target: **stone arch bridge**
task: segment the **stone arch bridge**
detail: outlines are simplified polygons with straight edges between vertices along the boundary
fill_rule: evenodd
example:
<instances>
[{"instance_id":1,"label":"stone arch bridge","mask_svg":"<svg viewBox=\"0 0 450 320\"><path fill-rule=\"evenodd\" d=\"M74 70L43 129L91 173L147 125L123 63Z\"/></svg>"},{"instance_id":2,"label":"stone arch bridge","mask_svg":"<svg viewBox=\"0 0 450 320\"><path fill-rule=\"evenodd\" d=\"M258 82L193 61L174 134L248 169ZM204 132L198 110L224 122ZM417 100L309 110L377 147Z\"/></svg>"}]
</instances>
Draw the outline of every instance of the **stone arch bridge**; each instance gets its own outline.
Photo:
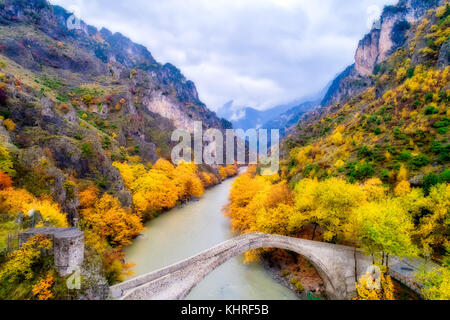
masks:
<instances>
[{"instance_id":1,"label":"stone arch bridge","mask_svg":"<svg viewBox=\"0 0 450 320\"><path fill-rule=\"evenodd\" d=\"M184 299L196 285L215 269L233 257L251 250L263 248L276 248L289 250L297 253L308 260L315 268L324 281L328 297L332 299L351 299L355 294L355 271L358 278L367 272L367 268L372 264L372 259L355 248L282 236L257 233L251 233L234 238L192 257L173 265L127 281L111 287L111 295L112 299L129 300L171 300Z\"/></svg>"}]
</instances>

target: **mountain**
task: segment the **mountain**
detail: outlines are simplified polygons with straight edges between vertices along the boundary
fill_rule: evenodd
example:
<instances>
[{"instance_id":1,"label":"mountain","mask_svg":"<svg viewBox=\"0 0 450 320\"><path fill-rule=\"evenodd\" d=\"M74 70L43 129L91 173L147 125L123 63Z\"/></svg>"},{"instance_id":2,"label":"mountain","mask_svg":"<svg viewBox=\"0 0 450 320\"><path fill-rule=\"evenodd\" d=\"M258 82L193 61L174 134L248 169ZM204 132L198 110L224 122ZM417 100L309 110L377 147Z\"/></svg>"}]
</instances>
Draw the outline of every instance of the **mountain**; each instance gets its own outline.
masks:
<instances>
[{"instance_id":1,"label":"mountain","mask_svg":"<svg viewBox=\"0 0 450 320\"><path fill-rule=\"evenodd\" d=\"M99 30L80 21L76 29L68 28L72 14L58 6L51 6L44 0L34 0L30 1L3 1L1 5L0 22L2 26L1 53L24 68L40 73L50 70L58 77L64 78L64 70L78 75L64 80L73 85L89 82L102 75L108 75L111 81L122 82L129 77L127 86L141 86L139 94L143 96L142 104L145 109L170 119L178 127L189 129L194 120L204 121L208 127L221 127L221 121L200 100L194 83L186 79L176 67L168 63L163 65L157 62L145 47L134 43L120 33L112 33L106 29ZM137 95L134 90L131 95Z\"/></svg>"},{"instance_id":2,"label":"mountain","mask_svg":"<svg viewBox=\"0 0 450 320\"><path fill-rule=\"evenodd\" d=\"M391 54L404 45L407 40L408 33L412 26L422 19L428 10L444 3L444 0L401 0L395 5L385 7L383 11L379 22L374 24L373 28L359 43L355 56L355 63L347 68L334 80L330 88L326 94L321 104L323 106L339 103L362 92L374 84L371 74L376 73L382 68L382 64Z\"/></svg>"},{"instance_id":3,"label":"mountain","mask_svg":"<svg viewBox=\"0 0 450 320\"><path fill-rule=\"evenodd\" d=\"M320 102L329 86L328 86L323 90L316 94L298 99L289 103L276 106L266 110L261 111L251 107L237 108L233 107L234 100L225 104L217 111L217 115L222 118L226 119L232 123L233 128L246 130L251 129L265 128L268 129L279 129L284 132L299 119L301 115L315 106L317 99Z\"/></svg>"},{"instance_id":4,"label":"mountain","mask_svg":"<svg viewBox=\"0 0 450 320\"><path fill-rule=\"evenodd\" d=\"M205 128L229 128L231 124L219 118L200 101L194 83L186 79L176 67L170 64L159 64L144 46L134 43L120 33L112 33L106 29L99 30L78 20L64 9L42 0L2 0L0 6L0 145L8 149L14 159L15 187L27 189L37 196L51 194L72 219L78 215L78 186L94 183L106 192L119 198L123 205L130 207L131 197L118 170L111 165L115 161L131 161L150 165L161 157L170 158L172 144L170 134L176 128L192 130L194 121L202 121Z\"/></svg>"},{"instance_id":5,"label":"mountain","mask_svg":"<svg viewBox=\"0 0 450 320\"><path fill-rule=\"evenodd\" d=\"M378 178L393 192L401 192L396 189L401 181L403 186L421 187L426 195L432 185L450 181L449 165L450 161L450 108L450 5L448 1L401 1L395 6L387 6L383 12L380 29L375 28L361 41L357 51L355 64L350 67L333 82L320 108L306 113L282 143L282 176L291 181L297 181L306 177L325 179L332 177L343 177L352 182L363 182L372 178Z\"/></svg>"},{"instance_id":6,"label":"mountain","mask_svg":"<svg viewBox=\"0 0 450 320\"><path fill-rule=\"evenodd\" d=\"M263 111L258 110L251 107L246 107L237 109L233 108L233 101L230 101L223 106L217 111L217 115L228 120L233 124L233 128L238 129L243 129L245 130L259 128L264 124L274 118L280 115L296 105L296 102L294 102L284 105L277 106Z\"/></svg>"},{"instance_id":7,"label":"mountain","mask_svg":"<svg viewBox=\"0 0 450 320\"><path fill-rule=\"evenodd\" d=\"M300 120L303 115L320 105L320 99L315 101L309 101L301 104L293 108L292 108L264 124L262 127L266 129L280 129L280 137L285 137L289 131L291 127L297 124Z\"/></svg>"}]
</instances>

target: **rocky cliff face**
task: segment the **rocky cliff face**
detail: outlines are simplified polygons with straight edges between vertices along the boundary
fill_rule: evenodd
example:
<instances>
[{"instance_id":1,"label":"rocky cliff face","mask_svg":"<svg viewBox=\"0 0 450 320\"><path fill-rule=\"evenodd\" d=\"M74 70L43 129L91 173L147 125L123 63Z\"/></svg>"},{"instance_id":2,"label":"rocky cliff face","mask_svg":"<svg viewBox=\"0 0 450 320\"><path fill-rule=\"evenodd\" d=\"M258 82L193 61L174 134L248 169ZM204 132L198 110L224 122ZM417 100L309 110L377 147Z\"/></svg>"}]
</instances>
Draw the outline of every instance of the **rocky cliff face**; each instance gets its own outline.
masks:
<instances>
[{"instance_id":1,"label":"rocky cliff face","mask_svg":"<svg viewBox=\"0 0 450 320\"><path fill-rule=\"evenodd\" d=\"M407 34L409 29L424 17L427 10L431 9L443 4L445 0L400 0L397 5L391 6L386 6L383 11L380 21L375 23L373 28L359 43L355 56L355 64L346 69L342 74L337 77L321 104L325 106L338 103L343 101L350 97L360 93L373 84L369 76L377 65L385 61L395 50L404 45L407 38Z\"/></svg>"},{"instance_id":2,"label":"rocky cliff face","mask_svg":"<svg viewBox=\"0 0 450 320\"><path fill-rule=\"evenodd\" d=\"M415 24L424 17L427 10L443 3L443 1L427 0L401 0L397 5L385 7L379 23L375 23L374 28L360 42L355 57L355 68L358 74L362 76L366 76L372 73L376 64L385 61L388 56L398 48L402 46L406 40L406 33L412 24Z\"/></svg>"}]
</instances>

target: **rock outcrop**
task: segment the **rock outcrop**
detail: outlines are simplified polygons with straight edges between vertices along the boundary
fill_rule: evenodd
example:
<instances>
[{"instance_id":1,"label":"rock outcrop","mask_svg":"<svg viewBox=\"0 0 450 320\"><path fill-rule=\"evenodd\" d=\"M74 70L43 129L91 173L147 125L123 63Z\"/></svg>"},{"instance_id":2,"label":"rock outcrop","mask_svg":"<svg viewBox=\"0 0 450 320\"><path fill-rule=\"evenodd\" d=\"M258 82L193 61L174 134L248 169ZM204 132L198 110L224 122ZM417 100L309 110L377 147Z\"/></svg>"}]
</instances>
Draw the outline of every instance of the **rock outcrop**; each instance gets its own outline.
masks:
<instances>
[{"instance_id":1,"label":"rock outcrop","mask_svg":"<svg viewBox=\"0 0 450 320\"><path fill-rule=\"evenodd\" d=\"M372 30L360 41L355 56L355 64L349 67L336 78L320 105L325 106L342 102L348 98L364 91L367 87L373 85L369 75L372 74L376 65L383 62L396 50L404 45L407 40L407 33L411 26L415 24L422 19L428 10L443 4L445 0L400 0L398 4L391 6L385 6L379 22L374 23Z\"/></svg>"}]
</instances>

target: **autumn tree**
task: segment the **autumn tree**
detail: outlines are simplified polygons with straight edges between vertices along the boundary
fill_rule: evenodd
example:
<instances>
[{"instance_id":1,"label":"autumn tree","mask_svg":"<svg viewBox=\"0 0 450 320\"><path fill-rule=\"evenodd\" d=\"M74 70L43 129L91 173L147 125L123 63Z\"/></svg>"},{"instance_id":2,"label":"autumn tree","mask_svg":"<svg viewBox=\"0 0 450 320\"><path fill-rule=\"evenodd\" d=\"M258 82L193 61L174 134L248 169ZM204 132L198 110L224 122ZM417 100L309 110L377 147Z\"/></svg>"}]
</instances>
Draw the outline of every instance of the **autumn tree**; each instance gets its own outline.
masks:
<instances>
[{"instance_id":1,"label":"autumn tree","mask_svg":"<svg viewBox=\"0 0 450 320\"><path fill-rule=\"evenodd\" d=\"M131 243L131 240L141 232L144 230L140 217L121 207L119 200L108 194L104 194L93 206L81 210L81 223L84 229L88 234L86 237L96 248L103 238L112 246L117 247L122 247Z\"/></svg>"},{"instance_id":2,"label":"autumn tree","mask_svg":"<svg viewBox=\"0 0 450 320\"><path fill-rule=\"evenodd\" d=\"M173 173L174 178L174 183L178 190L178 198L181 200L188 200L193 196L198 198L202 196L204 192L204 188L203 184L201 180L197 175L198 167L194 164L190 164L180 163L175 169Z\"/></svg>"},{"instance_id":3,"label":"autumn tree","mask_svg":"<svg viewBox=\"0 0 450 320\"><path fill-rule=\"evenodd\" d=\"M15 217L20 212L27 213L32 209L40 212L45 222L56 227L67 227L68 224L66 216L61 210L58 204L55 202L48 196L37 198L24 189L19 189L9 188L4 190L0 190L0 211Z\"/></svg>"},{"instance_id":4,"label":"autumn tree","mask_svg":"<svg viewBox=\"0 0 450 320\"><path fill-rule=\"evenodd\" d=\"M42 235L38 235L31 238L21 246L18 250L14 251L7 256L7 259L0 270L0 283L4 282L4 281L10 284L32 279L35 274L34 268L41 258L42 250L49 250L52 246L51 240Z\"/></svg>"},{"instance_id":5,"label":"autumn tree","mask_svg":"<svg viewBox=\"0 0 450 320\"><path fill-rule=\"evenodd\" d=\"M179 190L172 179L168 177L161 171L152 169L140 177L132 184L131 189L133 196L133 201L134 207L137 213L145 217L150 218L155 214L159 213L165 210L173 208L178 200Z\"/></svg>"},{"instance_id":6,"label":"autumn tree","mask_svg":"<svg viewBox=\"0 0 450 320\"><path fill-rule=\"evenodd\" d=\"M306 224L313 224L316 226L320 226L326 230L323 235L325 241L331 241L334 237L343 236L345 231L345 227L353 210L366 200L364 193L359 186L350 184L338 178L332 178L324 181L319 181L311 179L304 179L299 182L295 188L295 211L289 220L289 227L294 232L300 231Z\"/></svg>"},{"instance_id":7,"label":"autumn tree","mask_svg":"<svg viewBox=\"0 0 450 320\"><path fill-rule=\"evenodd\" d=\"M417 281L422 284L422 295L428 300L450 300L450 265L447 263L441 267L430 271L421 270L416 277Z\"/></svg>"},{"instance_id":8,"label":"autumn tree","mask_svg":"<svg viewBox=\"0 0 450 320\"><path fill-rule=\"evenodd\" d=\"M53 298L54 296L52 292L52 287L54 284L54 279L53 274L49 273L46 277L40 280L33 286L32 291L33 295L39 300L49 300Z\"/></svg>"},{"instance_id":9,"label":"autumn tree","mask_svg":"<svg viewBox=\"0 0 450 320\"><path fill-rule=\"evenodd\" d=\"M0 190L8 189L8 188L12 187L12 180L10 176L5 173L0 171Z\"/></svg>"},{"instance_id":10,"label":"autumn tree","mask_svg":"<svg viewBox=\"0 0 450 320\"><path fill-rule=\"evenodd\" d=\"M5 173L11 176L13 176L15 173L13 166L12 158L9 152L6 147L1 144L0 145L0 171Z\"/></svg>"},{"instance_id":11,"label":"autumn tree","mask_svg":"<svg viewBox=\"0 0 450 320\"><path fill-rule=\"evenodd\" d=\"M417 253L417 249L413 243L412 238L412 234L414 230L414 225L411 218L399 202L394 199L385 199L379 202L371 202L361 206L355 210L355 214L352 218L351 223L355 225L358 231L358 238L360 245L364 248L366 252L374 257L382 253L381 265L385 264L388 265L388 259L389 255L406 256L415 256Z\"/></svg>"}]
</instances>

